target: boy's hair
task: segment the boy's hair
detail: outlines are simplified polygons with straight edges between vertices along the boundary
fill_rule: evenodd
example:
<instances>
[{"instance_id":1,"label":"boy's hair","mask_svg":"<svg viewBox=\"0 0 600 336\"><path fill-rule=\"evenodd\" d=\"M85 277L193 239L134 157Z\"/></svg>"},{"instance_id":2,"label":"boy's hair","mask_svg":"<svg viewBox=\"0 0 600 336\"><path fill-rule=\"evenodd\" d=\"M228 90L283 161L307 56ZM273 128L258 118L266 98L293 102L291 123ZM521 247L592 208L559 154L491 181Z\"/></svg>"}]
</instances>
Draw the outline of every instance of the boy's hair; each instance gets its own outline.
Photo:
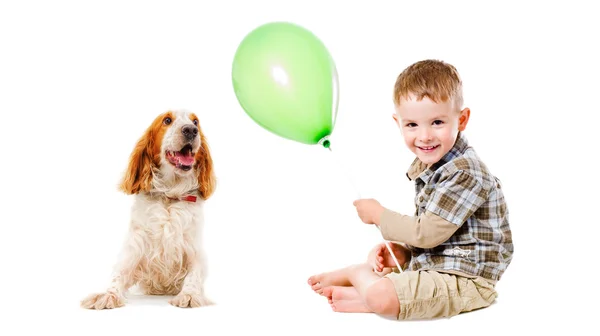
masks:
<instances>
[{"instance_id":1,"label":"boy's hair","mask_svg":"<svg viewBox=\"0 0 600 336\"><path fill-rule=\"evenodd\" d=\"M437 103L445 102L452 98L457 111L461 110L463 102L462 87L462 82L456 68L450 64L437 60L432 59L419 61L406 68L397 78L394 88L394 104L400 105L400 99L408 99L411 94L415 96L418 101L426 97Z\"/></svg>"}]
</instances>

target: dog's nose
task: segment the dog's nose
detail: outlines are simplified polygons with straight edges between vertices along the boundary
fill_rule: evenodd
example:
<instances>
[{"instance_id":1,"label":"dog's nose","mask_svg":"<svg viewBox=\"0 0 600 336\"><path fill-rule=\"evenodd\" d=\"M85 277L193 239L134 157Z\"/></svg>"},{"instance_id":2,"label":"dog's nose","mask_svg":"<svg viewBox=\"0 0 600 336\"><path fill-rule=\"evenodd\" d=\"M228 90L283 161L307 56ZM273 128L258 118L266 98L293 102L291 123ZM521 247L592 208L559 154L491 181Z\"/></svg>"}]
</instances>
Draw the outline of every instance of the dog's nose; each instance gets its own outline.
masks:
<instances>
[{"instance_id":1,"label":"dog's nose","mask_svg":"<svg viewBox=\"0 0 600 336\"><path fill-rule=\"evenodd\" d=\"M192 140L196 137L198 133L198 129L196 126L192 125L186 125L182 127L182 132L186 139L188 140Z\"/></svg>"}]
</instances>

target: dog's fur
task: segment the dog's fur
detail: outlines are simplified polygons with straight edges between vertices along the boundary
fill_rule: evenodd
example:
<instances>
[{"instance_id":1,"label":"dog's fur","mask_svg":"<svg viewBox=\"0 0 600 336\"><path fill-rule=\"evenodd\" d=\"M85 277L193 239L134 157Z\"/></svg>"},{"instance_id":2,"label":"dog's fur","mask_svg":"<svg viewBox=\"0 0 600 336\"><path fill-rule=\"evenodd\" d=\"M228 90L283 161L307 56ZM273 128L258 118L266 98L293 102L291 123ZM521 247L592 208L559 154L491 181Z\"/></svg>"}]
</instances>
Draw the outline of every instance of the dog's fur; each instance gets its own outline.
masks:
<instances>
[{"instance_id":1,"label":"dog's fur","mask_svg":"<svg viewBox=\"0 0 600 336\"><path fill-rule=\"evenodd\" d=\"M203 214L203 203L213 194L216 184L212 159L206 139L195 114L181 110L165 112L156 118L138 142L130 156L128 168L119 189L135 198L131 211L130 226L120 261L115 268L111 283L106 292L88 295L81 303L81 307L93 309L108 309L123 306L128 289L136 284L146 295L175 295L170 304L180 307L197 307L213 304L205 295L204 286L206 275L205 257L202 246ZM192 154L182 155L185 145L191 145ZM196 201L191 201L188 196L196 196Z\"/></svg>"}]
</instances>

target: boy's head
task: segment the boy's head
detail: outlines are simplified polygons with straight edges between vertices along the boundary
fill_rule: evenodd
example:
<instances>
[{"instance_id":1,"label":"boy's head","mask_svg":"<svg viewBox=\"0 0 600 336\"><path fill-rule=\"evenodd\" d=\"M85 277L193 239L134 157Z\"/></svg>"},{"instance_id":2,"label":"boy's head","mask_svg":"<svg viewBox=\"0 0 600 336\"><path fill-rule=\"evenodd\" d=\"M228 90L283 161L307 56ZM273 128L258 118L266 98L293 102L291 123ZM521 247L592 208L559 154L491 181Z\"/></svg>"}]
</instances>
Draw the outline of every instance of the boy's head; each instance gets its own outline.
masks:
<instances>
[{"instance_id":1,"label":"boy's head","mask_svg":"<svg viewBox=\"0 0 600 336\"><path fill-rule=\"evenodd\" d=\"M394 97L395 113L393 117L401 131L407 146L422 162L429 166L439 161L454 145L459 131L463 131L466 127L471 111L467 108L463 109L462 84L460 77L455 67L442 61L432 60L423 60L409 66L398 76L394 88Z\"/></svg>"}]
</instances>

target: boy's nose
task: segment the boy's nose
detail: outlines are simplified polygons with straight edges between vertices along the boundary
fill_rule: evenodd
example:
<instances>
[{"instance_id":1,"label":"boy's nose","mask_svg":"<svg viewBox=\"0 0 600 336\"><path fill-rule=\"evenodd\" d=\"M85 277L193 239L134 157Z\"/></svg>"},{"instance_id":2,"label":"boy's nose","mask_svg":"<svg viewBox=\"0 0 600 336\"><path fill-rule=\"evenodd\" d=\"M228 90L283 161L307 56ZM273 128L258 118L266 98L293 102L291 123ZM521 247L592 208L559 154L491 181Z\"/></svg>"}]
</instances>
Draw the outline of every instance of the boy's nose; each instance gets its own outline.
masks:
<instances>
[{"instance_id":1,"label":"boy's nose","mask_svg":"<svg viewBox=\"0 0 600 336\"><path fill-rule=\"evenodd\" d=\"M424 142L428 142L432 140L432 136L430 130L424 129L423 129L420 134L420 140Z\"/></svg>"}]
</instances>

